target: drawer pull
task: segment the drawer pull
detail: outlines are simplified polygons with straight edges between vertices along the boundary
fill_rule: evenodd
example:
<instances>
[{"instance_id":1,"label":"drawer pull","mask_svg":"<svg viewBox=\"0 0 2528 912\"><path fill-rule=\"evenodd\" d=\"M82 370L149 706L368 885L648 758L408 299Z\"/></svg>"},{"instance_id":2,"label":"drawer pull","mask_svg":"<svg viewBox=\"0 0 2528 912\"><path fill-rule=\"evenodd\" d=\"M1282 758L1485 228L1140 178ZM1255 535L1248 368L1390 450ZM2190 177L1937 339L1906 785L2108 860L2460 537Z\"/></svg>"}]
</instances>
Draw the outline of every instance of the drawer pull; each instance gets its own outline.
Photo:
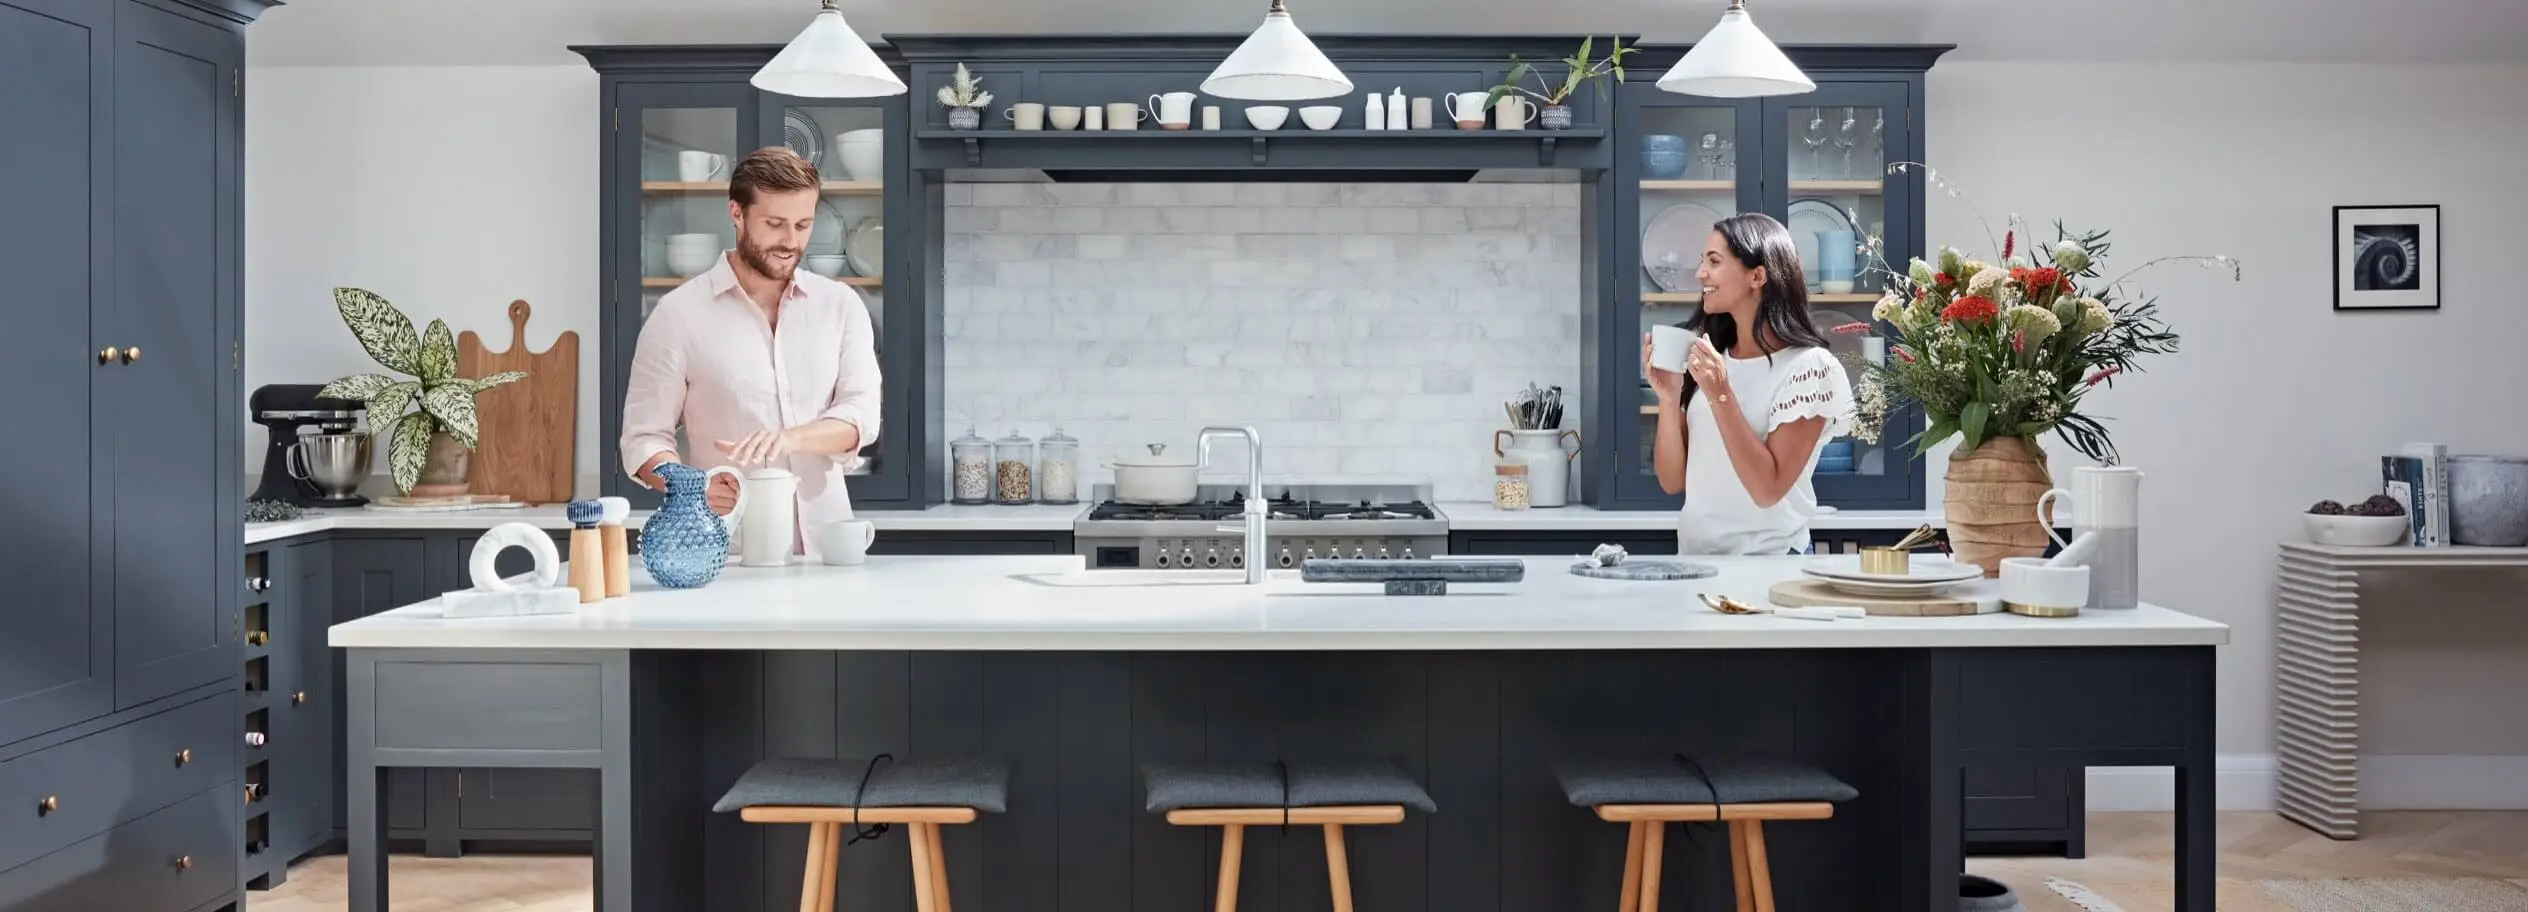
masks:
<instances>
[{"instance_id":1,"label":"drawer pull","mask_svg":"<svg viewBox=\"0 0 2528 912\"><path fill-rule=\"evenodd\" d=\"M269 635L267 631L255 630L246 633L246 641L249 645L258 646L266 645Z\"/></svg>"},{"instance_id":2,"label":"drawer pull","mask_svg":"<svg viewBox=\"0 0 2528 912\"><path fill-rule=\"evenodd\" d=\"M249 731L244 734L245 742L249 747L255 748L259 748L264 746L266 742L266 735L261 732Z\"/></svg>"},{"instance_id":3,"label":"drawer pull","mask_svg":"<svg viewBox=\"0 0 2528 912\"><path fill-rule=\"evenodd\" d=\"M295 691L292 696L291 701L293 705L301 705L305 703L307 699L307 695L305 691Z\"/></svg>"},{"instance_id":4,"label":"drawer pull","mask_svg":"<svg viewBox=\"0 0 2528 912\"><path fill-rule=\"evenodd\" d=\"M189 764L192 759L190 749L180 749L175 756L175 764L179 767Z\"/></svg>"},{"instance_id":5,"label":"drawer pull","mask_svg":"<svg viewBox=\"0 0 2528 912\"><path fill-rule=\"evenodd\" d=\"M47 796L39 801L38 807L39 816L47 815L59 810L58 796Z\"/></svg>"},{"instance_id":6,"label":"drawer pull","mask_svg":"<svg viewBox=\"0 0 2528 912\"><path fill-rule=\"evenodd\" d=\"M174 867L180 871L185 870L189 870L194 865L192 857L188 856L180 856L174 860Z\"/></svg>"}]
</instances>

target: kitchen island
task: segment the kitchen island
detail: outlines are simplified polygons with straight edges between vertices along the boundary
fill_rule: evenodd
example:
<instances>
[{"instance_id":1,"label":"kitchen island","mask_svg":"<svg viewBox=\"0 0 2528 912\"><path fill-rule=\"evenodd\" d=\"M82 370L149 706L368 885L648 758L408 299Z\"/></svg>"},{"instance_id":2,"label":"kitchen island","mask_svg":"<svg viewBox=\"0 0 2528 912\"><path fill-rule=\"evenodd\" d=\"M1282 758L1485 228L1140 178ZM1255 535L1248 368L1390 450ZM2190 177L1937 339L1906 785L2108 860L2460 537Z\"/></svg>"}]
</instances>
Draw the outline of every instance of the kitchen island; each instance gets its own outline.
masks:
<instances>
[{"instance_id":1,"label":"kitchen island","mask_svg":"<svg viewBox=\"0 0 2528 912\"><path fill-rule=\"evenodd\" d=\"M1521 584L1454 584L1446 597L1387 597L1373 584L1306 584L1284 571L1255 586L1213 571L1085 571L1076 557L877 557L861 567L730 568L708 588L666 591L637 578L633 595L558 617L446 620L427 602L331 627L330 646L346 650L352 909L385 909L381 775L390 766L580 767L600 770L599 910L782 909L796 896L802 828L747 825L707 807L745 768L764 757L985 754L1013 762L1010 811L946 833L952 893L965 909L1193 909L1204 903L1216 839L1143 813L1138 768L1153 761L1249 761L1340 752L1395 757L1425 783L1440 812L1360 834L1351 854L1362 908L1521 910L1614 905L1625 833L1564 802L1549 769L1558 758L1605 754L1759 754L1819 765L1860 790L1831 820L1780 827L1773 853L1783 908L1953 910L1964 769L2019 765L2153 765L2178 769L2177 878L2181 910L2212 908L2213 649L2228 640L2225 626L2155 606L2051 621L2004 615L1823 621L1716 614L1692 597L1710 591L1761 603L1766 586L1795 575L1801 558L1715 558L1716 578L1664 583L1597 581L1565 573L1570 557L1532 557ZM1249 834L1241 909L1309 908L1323 896L1324 866L1310 841ZM910 909L904 849L890 838L842 852L841 908ZM1726 907L1725 838L1671 840L1669 909Z\"/></svg>"}]
</instances>

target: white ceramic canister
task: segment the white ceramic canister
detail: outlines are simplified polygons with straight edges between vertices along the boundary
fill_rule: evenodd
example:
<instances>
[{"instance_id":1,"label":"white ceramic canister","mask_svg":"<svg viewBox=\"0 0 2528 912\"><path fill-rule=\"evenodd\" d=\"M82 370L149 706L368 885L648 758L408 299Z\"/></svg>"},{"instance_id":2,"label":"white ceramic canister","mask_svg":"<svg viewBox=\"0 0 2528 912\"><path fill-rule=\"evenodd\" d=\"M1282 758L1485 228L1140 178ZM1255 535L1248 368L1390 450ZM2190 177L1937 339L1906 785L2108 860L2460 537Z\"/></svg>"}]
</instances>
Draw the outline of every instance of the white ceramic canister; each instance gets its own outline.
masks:
<instances>
[{"instance_id":1,"label":"white ceramic canister","mask_svg":"<svg viewBox=\"0 0 2528 912\"><path fill-rule=\"evenodd\" d=\"M730 518L736 525L742 567L778 567L790 564L797 549L798 534L796 494L801 480L788 469L766 466L742 470L742 483L746 497Z\"/></svg>"},{"instance_id":2,"label":"white ceramic canister","mask_svg":"<svg viewBox=\"0 0 2528 912\"><path fill-rule=\"evenodd\" d=\"M1570 464L1580 449L1580 439L1577 430L1561 429L1539 429L1535 430L1496 430L1493 447L1497 457L1518 460L1528 465L1529 505L1538 508L1566 506ZM1571 442L1567 449L1563 444L1565 438Z\"/></svg>"}]
</instances>

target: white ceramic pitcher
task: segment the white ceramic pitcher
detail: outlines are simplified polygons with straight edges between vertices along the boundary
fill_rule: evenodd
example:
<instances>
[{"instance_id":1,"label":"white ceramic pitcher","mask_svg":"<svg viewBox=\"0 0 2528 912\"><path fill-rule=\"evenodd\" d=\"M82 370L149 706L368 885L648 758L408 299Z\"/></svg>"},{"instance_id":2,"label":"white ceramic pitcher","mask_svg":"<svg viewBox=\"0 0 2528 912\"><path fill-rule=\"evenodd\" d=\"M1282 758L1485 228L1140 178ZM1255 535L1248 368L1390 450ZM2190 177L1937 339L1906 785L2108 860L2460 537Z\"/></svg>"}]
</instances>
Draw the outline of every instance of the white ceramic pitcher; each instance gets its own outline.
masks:
<instances>
[{"instance_id":1,"label":"white ceramic pitcher","mask_svg":"<svg viewBox=\"0 0 2528 912\"><path fill-rule=\"evenodd\" d=\"M796 551L797 531L797 491L801 480L793 473L780 467L758 467L742 470L740 502L728 517L735 530L743 567L778 567L790 564Z\"/></svg>"},{"instance_id":2,"label":"white ceramic pitcher","mask_svg":"<svg viewBox=\"0 0 2528 912\"><path fill-rule=\"evenodd\" d=\"M2083 562L2091 568L2089 609L2127 609L2138 605L2138 527L2140 470L2128 466L2075 467L2070 487L2049 490L2037 499L2036 518L2059 548L2071 549L2071 543L2054 534L2049 507L2058 497L2070 500L2074 542L2088 535L2096 540L2082 547L2087 556Z\"/></svg>"}]
</instances>

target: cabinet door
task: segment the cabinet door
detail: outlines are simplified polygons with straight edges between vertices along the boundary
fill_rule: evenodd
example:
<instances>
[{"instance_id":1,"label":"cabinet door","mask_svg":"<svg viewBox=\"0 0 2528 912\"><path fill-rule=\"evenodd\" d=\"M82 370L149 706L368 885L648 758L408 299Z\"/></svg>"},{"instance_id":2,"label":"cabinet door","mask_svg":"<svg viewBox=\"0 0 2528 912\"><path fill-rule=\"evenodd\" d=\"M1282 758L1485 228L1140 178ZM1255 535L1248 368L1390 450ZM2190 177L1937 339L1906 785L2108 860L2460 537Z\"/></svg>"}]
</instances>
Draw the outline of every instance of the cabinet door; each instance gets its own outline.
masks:
<instances>
[{"instance_id":1,"label":"cabinet door","mask_svg":"<svg viewBox=\"0 0 2528 912\"><path fill-rule=\"evenodd\" d=\"M0 99L0 221L0 273L11 277L6 330L0 330L0 390L0 426L41 432L42 444L0 447L0 502L25 510L18 521L0 523L0 562L11 579L8 637L0 638L0 744L107 713L113 708L109 546L103 424L92 421L91 400L102 371L95 357L112 281L106 236L109 176L97 170L110 152L111 6L103 0L0 0Z\"/></svg>"},{"instance_id":2,"label":"cabinet door","mask_svg":"<svg viewBox=\"0 0 2528 912\"><path fill-rule=\"evenodd\" d=\"M283 562L290 576L281 582L286 620L275 633L289 638L274 648L292 651L294 674L276 683L268 702L282 741L267 747L278 752L283 764L276 794L282 805L274 810L273 845L289 859L313 849L331 834L331 797L336 790L333 758L337 736L332 719L336 697L327 675L333 651L324 643L330 623L333 574L331 541L318 541L289 546Z\"/></svg>"},{"instance_id":3,"label":"cabinet door","mask_svg":"<svg viewBox=\"0 0 2528 912\"><path fill-rule=\"evenodd\" d=\"M332 541L333 595L330 623L343 623L429 598L429 540L419 537L402 538L343 538ZM397 836L422 829L428 817L424 769L399 767L390 772L386 793L388 826ZM324 707L333 733L344 732L343 707L340 697L345 687L346 671L342 651L329 649ZM330 738L328 801L332 807L333 829L347 828L347 804L341 772L348 761L340 737Z\"/></svg>"},{"instance_id":4,"label":"cabinet door","mask_svg":"<svg viewBox=\"0 0 2528 912\"><path fill-rule=\"evenodd\" d=\"M238 577L233 476L222 483L228 462L215 458L224 425L237 422L229 399L235 318L226 314L236 273L236 182L240 108L235 86L243 51L240 35L132 2L118 13L114 94L115 128L113 191L117 276L111 344L125 349L117 365L99 372L107 389L99 416L112 440L116 702L122 708L223 679L237 668L236 595L220 588Z\"/></svg>"},{"instance_id":5,"label":"cabinet door","mask_svg":"<svg viewBox=\"0 0 2528 912\"><path fill-rule=\"evenodd\" d=\"M1916 145L1911 125L1908 81L1827 80L1813 93L1769 100L1764 109L1766 156L1763 210L1786 223L1800 249L1815 322L1822 332L1843 324L1871 321L1870 310L1885 286L1868 257L1855 254L1852 245L1873 235L1883 238L1885 258L1898 269L1920 250L1921 211L1915 175L1888 175L1887 164L1909 160ZM1820 502L1848 509L1910 509L1922 506L1922 468L1903 444L1922 428L1918 410L1892 413L1874 442L1846 436L1830 440L1812 477ZM1857 389L1869 364L1885 362L1884 325L1868 335L1828 334Z\"/></svg>"},{"instance_id":6,"label":"cabinet door","mask_svg":"<svg viewBox=\"0 0 2528 912\"><path fill-rule=\"evenodd\" d=\"M630 481L621 464L622 405L633 354L643 322L665 294L712 267L722 252L734 246L734 229L727 212L729 170L745 152L760 146L756 94L745 82L722 83L628 83L616 87L601 203L607 227L603 251L608 314L603 324L599 446L605 494L628 497L636 508L656 508L661 496ZM691 447L679 433L678 452L691 454Z\"/></svg>"}]
</instances>

